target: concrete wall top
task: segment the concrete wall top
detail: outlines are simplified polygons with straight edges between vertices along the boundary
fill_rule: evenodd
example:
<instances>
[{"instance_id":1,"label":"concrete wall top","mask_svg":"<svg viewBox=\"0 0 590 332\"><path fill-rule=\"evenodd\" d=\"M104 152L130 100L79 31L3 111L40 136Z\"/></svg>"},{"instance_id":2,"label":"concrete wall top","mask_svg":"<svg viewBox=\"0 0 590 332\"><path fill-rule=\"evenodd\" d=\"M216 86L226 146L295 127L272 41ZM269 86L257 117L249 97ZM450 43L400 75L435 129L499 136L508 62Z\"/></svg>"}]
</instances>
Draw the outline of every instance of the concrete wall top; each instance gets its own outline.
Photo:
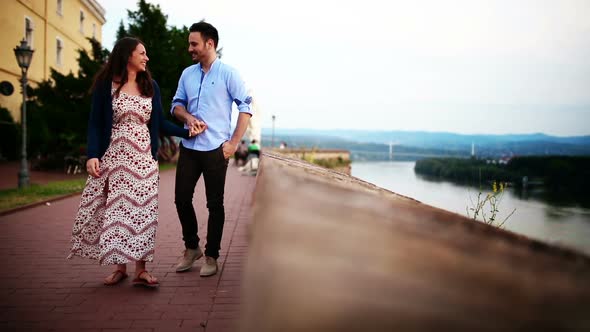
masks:
<instances>
[{"instance_id":1,"label":"concrete wall top","mask_svg":"<svg viewBox=\"0 0 590 332\"><path fill-rule=\"evenodd\" d=\"M245 270L244 296L240 326L242 331L411 331L548 330L582 330L590 327L590 257L576 251L543 243L454 214L388 191L361 180L283 156L263 153L257 179L248 263Z\"/></svg>"}]
</instances>

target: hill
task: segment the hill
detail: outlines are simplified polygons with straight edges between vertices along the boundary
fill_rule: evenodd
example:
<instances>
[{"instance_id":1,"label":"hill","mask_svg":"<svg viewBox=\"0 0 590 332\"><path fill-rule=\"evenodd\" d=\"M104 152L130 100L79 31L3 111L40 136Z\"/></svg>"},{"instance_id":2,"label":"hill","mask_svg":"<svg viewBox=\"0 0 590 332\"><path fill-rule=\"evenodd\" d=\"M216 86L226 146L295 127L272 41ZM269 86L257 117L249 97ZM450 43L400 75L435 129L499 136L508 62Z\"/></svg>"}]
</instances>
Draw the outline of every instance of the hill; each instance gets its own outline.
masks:
<instances>
[{"instance_id":1,"label":"hill","mask_svg":"<svg viewBox=\"0 0 590 332\"><path fill-rule=\"evenodd\" d=\"M389 159L389 143L393 143L394 156L413 155L408 159L420 159L424 156L470 156L473 144L477 157L496 158L504 156L551 155L590 155L590 136L583 136L561 137L542 134L469 135L441 132L345 130L338 129L332 130L297 129L275 129L275 145L282 141L293 147L308 147L348 149L362 159ZM263 145L270 145L272 132L270 129L263 129Z\"/></svg>"}]
</instances>

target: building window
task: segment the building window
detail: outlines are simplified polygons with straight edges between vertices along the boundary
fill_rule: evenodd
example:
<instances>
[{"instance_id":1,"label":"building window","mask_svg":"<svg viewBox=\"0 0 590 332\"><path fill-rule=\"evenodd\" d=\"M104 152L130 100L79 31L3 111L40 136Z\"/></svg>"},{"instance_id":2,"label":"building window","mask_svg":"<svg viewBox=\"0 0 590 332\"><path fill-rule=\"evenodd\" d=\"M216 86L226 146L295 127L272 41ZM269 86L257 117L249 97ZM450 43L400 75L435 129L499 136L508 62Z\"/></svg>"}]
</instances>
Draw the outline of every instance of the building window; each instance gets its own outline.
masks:
<instances>
[{"instance_id":1,"label":"building window","mask_svg":"<svg viewBox=\"0 0 590 332\"><path fill-rule=\"evenodd\" d=\"M27 43L31 48L33 45L33 24L31 18L27 17L25 17L25 32L24 37L27 42Z\"/></svg>"},{"instance_id":2,"label":"building window","mask_svg":"<svg viewBox=\"0 0 590 332\"><path fill-rule=\"evenodd\" d=\"M84 33L84 24L85 16L83 11L81 9L80 12L80 20L79 18L80 27L79 29L81 33Z\"/></svg>"},{"instance_id":3,"label":"building window","mask_svg":"<svg viewBox=\"0 0 590 332\"><path fill-rule=\"evenodd\" d=\"M60 16L64 15L63 14L63 0L56 0L57 2L57 14Z\"/></svg>"},{"instance_id":4,"label":"building window","mask_svg":"<svg viewBox=\"0 0 590 332\"><path fill-rule=\"evenodd\" d=\"M92 38L95 39L96 39L96 25L94 22L92 25Z\"/></svg>"},{"instance_id":5,"label":"building window","mask_svg":"<svg viewBox=\"0 0 590 332\"><path fill-rule=\"evenodd\" d=\"M56 64L57 66L61 66L62 65L63 53L63 42L59 37L57 38L56 39Z\"/></svg>"}]
</instances>

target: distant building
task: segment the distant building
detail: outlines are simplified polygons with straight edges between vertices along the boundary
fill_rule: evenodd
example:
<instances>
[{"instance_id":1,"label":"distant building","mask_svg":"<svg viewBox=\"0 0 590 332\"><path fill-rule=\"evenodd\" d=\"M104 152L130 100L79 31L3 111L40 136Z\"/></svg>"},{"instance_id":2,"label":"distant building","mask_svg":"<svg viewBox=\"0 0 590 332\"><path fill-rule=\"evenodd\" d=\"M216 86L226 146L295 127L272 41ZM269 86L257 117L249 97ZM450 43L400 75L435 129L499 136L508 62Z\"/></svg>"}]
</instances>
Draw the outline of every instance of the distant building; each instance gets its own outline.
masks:
<instances>
[{"instance_id":1,"label":"distant building","mask_svg":"<svg viewBox=\"0 0 590 332\"><path fill-rule=\"evenodd\" d=\"M0 44L3 49L0 53L0 82L9 82L14 88L13 94L6 96L0 93L0 106L9 109L15 121L20 121L20 109L22 102L20 83L21 71L17 63L13 50L20 42L24 38L34 51L32 62L27 74L29 84L33 86L50 77L50 67L65 75L72 71L77 76L78 66L77 60L78 56L77 50L82 49L91 50L91 45L86 38L93 37L100 42L102 38L102 27L105 22L105 11L96 0L2 0L2 9L0 13Z\"/></svg>"}]
</instances>

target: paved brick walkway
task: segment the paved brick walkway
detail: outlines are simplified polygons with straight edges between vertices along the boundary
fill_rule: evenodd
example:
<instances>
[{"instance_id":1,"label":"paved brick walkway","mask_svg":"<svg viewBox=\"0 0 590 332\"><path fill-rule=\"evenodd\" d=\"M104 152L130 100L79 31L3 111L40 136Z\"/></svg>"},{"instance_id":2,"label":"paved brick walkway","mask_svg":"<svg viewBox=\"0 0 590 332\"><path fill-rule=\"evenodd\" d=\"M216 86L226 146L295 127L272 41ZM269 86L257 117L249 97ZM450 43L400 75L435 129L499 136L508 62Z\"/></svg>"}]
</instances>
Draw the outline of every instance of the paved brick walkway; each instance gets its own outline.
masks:
<instances>
[{"instance_id":1,"label":"paved brick walkway","mask_svg":"<svg viewBox=\"0 0 590 332\"><path fill-rule=\"evenodd\" d=\"M180 227L173 202L174 170L161 173L159 202L160 206L155 261L147 266L160 280L161 286L155 290L133 287L129 278L119 285L108 287L102 285L102 279L113 269L78 257L67 261L72 223L79 203L79 196L56 201L50 206L43 205L0 217L0 265L3 269L0 275L0 331L112 331L116 330L135 331L234 331L239 312L241 275L247 252L246 228L250 221L252 193L255 186L255 177L241 175L230 165L227 178L225 199L226 217L220 260L220 273L211 278L200 278L198 273L202 258L190 272L180 274L174 273L174 267L183 250ZM207 213L205 206L203 180L197 186L195 203L199 225L199 236L204 239ZM127 268L131 275L134 269L132 265Z\"/></svg>"}]
</instances>

